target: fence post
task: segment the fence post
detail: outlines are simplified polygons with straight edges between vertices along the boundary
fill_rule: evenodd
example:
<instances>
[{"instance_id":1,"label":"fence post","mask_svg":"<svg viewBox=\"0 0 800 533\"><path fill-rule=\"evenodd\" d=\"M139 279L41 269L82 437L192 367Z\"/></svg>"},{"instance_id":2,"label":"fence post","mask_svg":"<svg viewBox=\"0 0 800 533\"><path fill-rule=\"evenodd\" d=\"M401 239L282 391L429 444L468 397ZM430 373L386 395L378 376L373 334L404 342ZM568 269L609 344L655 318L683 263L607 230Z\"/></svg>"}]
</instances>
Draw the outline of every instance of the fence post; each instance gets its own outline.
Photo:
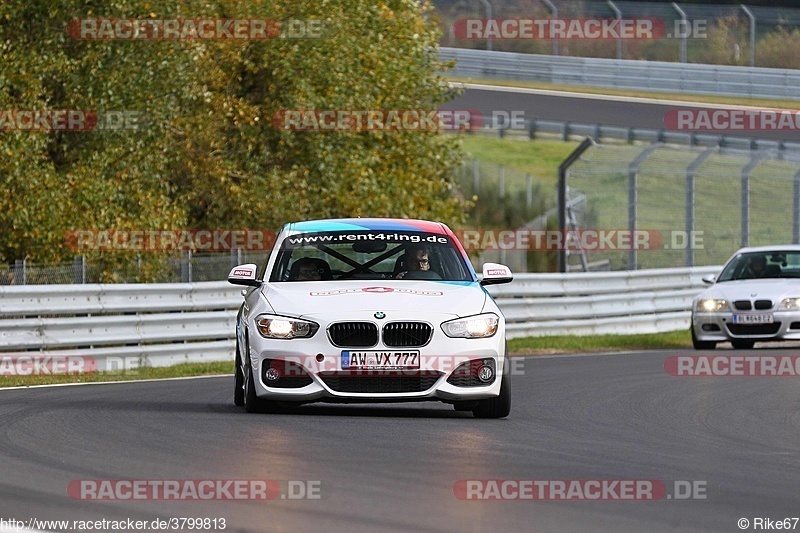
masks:
<instances>
[{"instance_id":1,"label":"fence post","mask_svg":"<svg viewBox=\"0 0 800 533\"><path fill-rule=\"evenodd\" d=\"M681 9L677 3L673 2L672 7L678 12L681 17L682 25L683 23L682 30L681 42L680 57L680 62L685 63L688 61L687 45L688 29L688 22L686 13Z\"/></svg>"},{"instance_id":2,"label":"fence post","mask_svg":"<svg viewBox=\"0 0 800 533\"><path fill-rule=\"evenodd\" d=\"M549 8L551 12L551 19L558 19L558 9L551 0L541 0ZM557 38L552 40L553 52L553 56L559 56L559 41Z\"/></svg>"},{"instance_id":3,"label":"fence post","mask_svg":"<svg viewBox=\"0 0 800 533\"><path fill-rule=\"evenodd\" d=\"M607 0L608 6L613 10L615 14L615 18L619 21L621 26L622 13L615 4L611 0ZM623 44L622 40L621 35L618 35L617 40L617 59L622 59L623 54L622 52L623 48Z\"/></svg>"},{"instance_id":4,"label":"fence post","mask_svg":"<svg viewBox=\"0 0 800 533\"><path fill-rule=\"evenodd\" d=\"M697 171L710 156L718 147L714 146L708 148L702 153L687 167L686 178L686 232L688 241L686 249L686 266L690 267L694 266L694 251L691 245L691 237L694 231L695 217L695 175Z\"/></svg>"},{"instance_id":5,"label":"fence post","mask_svg":"<svg viewBox=\"0 0 800 533\"><path fill-rule=\"evenodd\" d=\"M73 282L76 284L86 284L85 273L85 256L75 256L73 264Z\"/></svg>"},{"instance_id":6,"label":"fence post","mask_svg":"<svg viewBox=\"0 0 800 533\"><path fill-rule=\"evenodd\" d=\"M800 170L794 175L793 182L793 214L792 218L793 236L792 244L800 244Z\"/></svg>"},{"instance_id":7,"label":"fence post","mask_svg":"<svg viewBox=\"0 0 800 533\"><path fill-rule=\"evenodd\" d=\"M740 5L741 8L749 19L750 23L750 64L753 68L755 66L756 46L756 19L753 13L744 5Z\"/></svg>"},{"instance_id":8,"label":"fence post","mask_svg":"<svg viewBox=\"0 0 800 533\"><path fill-rule=\"evenodd\" d=\"M750 212L750 181L751 173L762 160L763 156L755 155L748 164L744 166L741 172L741 246L745 247L749 246Z\"/></svg>"},{"instance_id":9,"label":"fence post","mask_svg":"<svg viewBox=\"0 0 800 533\"><path fill-rule=\"evenodd\" d=\"M581 143L558 167L558 185L557 189L558 211L558 222L561 235L566 235L567 217L567 181L569 169L587 149L595 144L592 138L587 137ZM558 264L559 272L566 273L566 249L562 245L562 249L558 251Z\"/></svg>"},{"instance_id":10,"label":"fence post","mask_svg":"<svg viewBox=\"0 0 800 533\"><path fill-rule=\"evenodd\" d=\"M26 259L16 259L14 267L14 285L26 285L26 271L25 273L26 265Z\"/></svg>"},{"instance_id":11,"label":"fence post","mask_svg":"<svg viewBox=\"0 0 800 533\"><path fill-rule=\"evenodd\" d=\"M628 228L632 236L637 224L638 182L638 173L641 166L644 162L661 144L657 142L650 145L638 155L630 164L628 170ZM636 270L637 266L637 251L633 245L628 253L628 270ZM632 238L631 243L635 242Z\"/></svg>"},{"instance_id":12,"label":"fence post","mask_svg":"<svg viewBox=\"0 0 800 533\"><path fill-rule=\"evenodd\" d=\"M532 175L528 173L526 176L526 205L528 214L532 208L533 196L533 180Z\"/></svg>"},{"instance_id":13,"label":"fence post","mask_svg":"<svg viewBox=\"0 0 800 533\"><path fill-rule=\"evenodd\" d=\"M181 282L186 283L192 283L192 270L191 259L192 255L191 250L184 250L181 255Z\"/></svg>"}]
</instances>

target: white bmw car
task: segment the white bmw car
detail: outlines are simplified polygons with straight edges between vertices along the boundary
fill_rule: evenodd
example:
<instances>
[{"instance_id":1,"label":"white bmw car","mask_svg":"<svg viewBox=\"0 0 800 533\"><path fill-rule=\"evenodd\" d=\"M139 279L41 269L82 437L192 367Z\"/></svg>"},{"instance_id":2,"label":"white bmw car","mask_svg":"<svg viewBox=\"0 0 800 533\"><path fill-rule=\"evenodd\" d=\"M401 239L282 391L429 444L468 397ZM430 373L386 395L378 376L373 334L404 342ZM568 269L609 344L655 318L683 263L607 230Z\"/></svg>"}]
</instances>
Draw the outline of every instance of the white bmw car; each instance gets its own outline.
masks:
<instances>
[{"instance_id":1,"label":"white bmw car","mask_svg":"<svg viewBox=\"0 0 800 533\"><path fill-rule=\"evenodd\" d=\"M511 403L509 365L507 360L504 317L484 285L512 282L512 273L506 266L490 263L483 265L483 278L479 281L460 242L445 224L407 219L334 219L286 224L280 231L267 262L260 268L251 263L232 268L228 282L249 287L238 315L234 402L250 412L270 412L309 402L381 402L442 401L482 418L500 418L509 415Z\"/></svg>"},{"instance_id":2,"label":"white bmw car","mask_svg":"<svg viewBox=\"0 0 800 533\"><path fill-rule=\"evenodd\" d=\"M718 276L706 276L703 281L713 285L695 298L692 307L692 338L695 349L712 349L720 342L731 342L734 348L749 349L758 341L800 340L800 245L785 245L747 248L740 249L727 262Z\"/></svg>"}]
</instances>

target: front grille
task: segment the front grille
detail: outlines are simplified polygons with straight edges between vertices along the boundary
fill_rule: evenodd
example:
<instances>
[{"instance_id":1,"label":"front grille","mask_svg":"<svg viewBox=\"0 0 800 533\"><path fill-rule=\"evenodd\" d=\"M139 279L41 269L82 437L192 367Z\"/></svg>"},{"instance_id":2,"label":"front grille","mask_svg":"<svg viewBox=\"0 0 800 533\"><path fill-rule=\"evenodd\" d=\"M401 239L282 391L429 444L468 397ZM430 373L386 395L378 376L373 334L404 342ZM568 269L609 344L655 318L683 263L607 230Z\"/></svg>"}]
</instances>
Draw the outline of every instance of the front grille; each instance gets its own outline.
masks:
<instances>
[{"instance_id":1,"label":"front grille","mask_svg":"<svg viewBox=\"0 0 800 533\"><path fill-rule=\"evenodd\" d=\"M752 309L751 302L748 300L736 300L738 301L734 301L734 306L737 310L744 311L750 310Z\"/></svg>"},{"instance_id":2,"label":"front grille","mask_svg":"<svg viewBox=\"0 0 800 533\"><path fill-rule=\"evenodd\" d=\"M483 359L476 359L459 365L453 372L446 382L454 386L463 387L486 386L491 384L494 380L487 382L483 382L478 379L478 371L485 364ZM494 369L494 360L485 361Z\"/></svg>"},{"instance_id":3,"label":"front grille","mask_svg":"<svg viewBox=\"0 0 800 533\"><path fill-rule=\"evenodd\" d=\"M777 322L770 324L736 324L728 323L727 327L731 334L736 335L772 335L778 332L781 326L781 322Z\"/></svg>"},{"instance_id":4,"label":"front grille","mask_svg":"<svg viewBox=\"0 0 800 533\"><path fill-rule=\"evenodd\" d=\"M433 387L442 374L438 372L380 371L360 371L352 372L319 373L319 376L325 384L334 391L348 393L363 393L376 394L421 392L426 391Z\"/></svg>"},{"instance_id":5,"label":"front grille","mask_svg":"<svg viewBox=\"0 0 800 533\"><path fill-rule=\"evenodd\" d=\"M378 329L375 324L367 322L342 322L331 324L328 329L328 335L333 345L340 347L371 347L376 345L378 340Z\"/></svg>"},{"instance_id":6,"label":"front grille","mask_svg":"<svg viewBox=\"0 0 800 533\"><path fill-rule=\"evenodd\" d=\"M792 322L790 325L790 329L797 330L795 329L800 329L800 322Z\"/></svg>"},{"instance_id":7,"label":"front grille","mask_svg":"<svg viewBox=\"0 0 800 533\"><path fill-rule=\"evenodd\" d=\"M430 340L433 332L432 328L429 324L421 322L393 322L385 325L383 329L383 342L386 346L393 347L420 347L426 345Z\"/></svg>"},{"instance_id":8,"label":"front grille","mask_svg":"<svg viewBox=\"0 0 800 533\"><path fill-rule=\"evenodd\" d=\"M773 303L771 300L756 300L754 304L755 309L758 310L765 310L772 309Z\"/></svg>"},{"instance_id":9,"label":"front grille","mask_svg":"<svg viewBox=\"0 0 800 533\"><path fill-rule=\"evenodd\" d=\"M261 371L262 381L267 387L282 388L300 388L311 384L313 381L302 365L294 362L284 360L264 359L262 363ZM280 373L281 377L276 380L271 381L266 379L265 375L268 368L274 368Z\"/></svg>"}]
</instances>

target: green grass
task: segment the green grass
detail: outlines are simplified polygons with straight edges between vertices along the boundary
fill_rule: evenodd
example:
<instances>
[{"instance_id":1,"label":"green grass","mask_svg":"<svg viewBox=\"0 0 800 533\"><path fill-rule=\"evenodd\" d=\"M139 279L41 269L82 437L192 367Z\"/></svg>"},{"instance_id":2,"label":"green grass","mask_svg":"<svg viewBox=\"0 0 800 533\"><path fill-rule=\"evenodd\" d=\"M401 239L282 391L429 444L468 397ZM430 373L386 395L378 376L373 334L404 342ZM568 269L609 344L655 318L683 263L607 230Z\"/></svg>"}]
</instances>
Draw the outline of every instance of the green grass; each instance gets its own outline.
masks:
<instances>
[{"instance_id":1,"label":"green grass","mask_svg":"<svg viewBox=\"0 0 800 533\"><path fill-rule=\"evenodd\" d=\"M579 142L573 141L542 140L538 139L531 141L527 140L494 138L480 135L462 135L462 145L465 152L468 171L471 172L471 162L474 157L484 163L491 163L495 165L504 165L509 169L521 175L528 173L532 175L535 181L546 184L557 184L557 169L561 162L578 146ZM513 191L516 184L510 181L508 190ZM497 176L488 174L485 178L495 180Z\"/></svg>"},{"instance_id":2,"label":"green grass","mask_svg":"<svg viewBox=\"0 0 800 533\"><path fill-rule=\"evenodd\" d=\"M800 101L794 100L789 100L717 96L711 95L677 94L636 90L590 87L556 84L541 82L514 80L506 80L471 78L447 76L448 80L454 82L539 89L590 94L596 94L616 96L626 96L643 98L715 104L778 108L783 109L800 109Z\"/></svg>"},{"instance_id":3,"label":"green grass","mask_svg":"<svg viewBox=\"0 0 800 533\"><path fill-rule=\"evenodd\" d=\"M691 348L691 340L688 330L668 333L639 335L612 335L577 337L569 336L535 337L512 339L508 341L509 351L511 355L536 355L591 352L683 348ZM208 363L188 363L167 367L143 367L138 369L118 372L96 372L92 373L25 376L0 376L0 387L30 386L75 383L90 383L120 381L132 381L150 379L161 379L210 375L231 375L233 371L233 363L229 361Z\"/></svg>"},{"instance_id":4,"label":"green grass","mask_svg":"<svg viewBox=\"0 0 800 533\"><path fill-rule=\"evenodd\" d=\"M639 350L674 349L692 348L690 333L686 330L665 333L630 335L571 336L530 337L513 339L508 341L509 352L513 355L538 355L591 352Z\"/></svg>"},{"instance_id":5,"label":"green grass","mask_svg":"<svg viewBox=\"0 0 800 533\"><path fill-rule=\"evenodd\" d=\"M695 230L703 232L701 246L695 250L695 265L722 264L741 244L741 171L751 160L744 155L714 154L700 168L695 177ZM481 160L481 183L496 183L497 165L506 165L506 190L511 193L525 188L524 173L530 173L540 188L538 193L548 195L548 205L554 205L558 166L578 143L553 140L526 140L467 135L462 140L467 155L461 177L465 191L471 191L472 157ZM646 146L639 144L611 144L590 148L570 170L569 187L586 193L589 217L586 227L608 229L628 228L628 165ZM637 228L659 231L664 239L663 245L670 246L672 232L685 230L686 208L686 169L703 150L665 146L652 153L639 170ZM791 242L792 178L798 170L798 165L783 161L769 160L761 163L752 174L750 185L751 212L750 245L761 245ZM639 251L638 268L678 267L685 264L686 248L669 249L663 247ZM590 261L609 259L614 270L627 268L627 251L590 252Z\"/></svg>"},{"instance_id":6,"label":"green grass","mask_svg":"<svg viewBox=\"0 0 800 533\"><path fill-rule=\"evenodd\" d=\"M0 376L0 387L44 385L71 383L81 383L119 381L128 381L148 379L164 379L168 378L226 374L232 374L234 365L232 361L226 362L198 363L188 363L165 367L144 367L125 371L105 372L98 372L78 374L35 375L27 376Z\"/></svg>"}]
</instances>

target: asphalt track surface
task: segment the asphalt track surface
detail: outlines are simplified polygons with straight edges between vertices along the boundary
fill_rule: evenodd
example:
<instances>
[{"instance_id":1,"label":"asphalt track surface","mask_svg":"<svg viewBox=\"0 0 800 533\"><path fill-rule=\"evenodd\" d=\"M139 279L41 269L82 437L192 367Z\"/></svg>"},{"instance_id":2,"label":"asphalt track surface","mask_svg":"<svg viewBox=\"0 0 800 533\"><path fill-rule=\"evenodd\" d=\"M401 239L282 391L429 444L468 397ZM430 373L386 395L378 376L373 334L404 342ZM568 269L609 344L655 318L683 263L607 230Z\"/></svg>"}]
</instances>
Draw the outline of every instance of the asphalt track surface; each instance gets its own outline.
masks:
<instances>
[{"instance_id":1,"label":"asphalt track surface","mask_svg":"<svg viewBox=\"0 0 800 533\"><path fill-rule=\"evenodd\" d=\"M502 420L479 420L439 403L349 406L316 403L282 415L250 415L232 404L232 377L10 390L0 391L0 518L82 520L188 517L226 518L228 531L738 531L737 519L797 517L800 513L800 452L800 387L796 378L668 377L663 368L663 360L674 351L592 356L528 358L514 379L512 416ZM320 481L320 499L256 501L79 501L67 496L67 485L75 479L255 479ZM454 497L453 484L463 479L652 479L664 481L670 493L675 480L705 481L707 499L642 501L465 501ZM758 350L763 355L793 355L791 348Z\"/></svg>"},{"instance_id":2,"label":"asphalt track surface","mask_svg":"<svg viewBox=\"0 0 800 533\"><path fill-rule=\"evenodd\" d=\"M710 104L693 104L685 102L653 100L619 97L613 97L510 88L482 86L482 88L466 88L462 96L441 107L445 109L461 109L478 110L486 117L491 117L494 111L522 111L526 120L535 119L651 129L657 130L666 128L663 118L670 109L733 107ZM800 141L800 132L796 131L728 131L726 135L737 137L753 137L796 142Z\"/></svg>"}]
</instances>

